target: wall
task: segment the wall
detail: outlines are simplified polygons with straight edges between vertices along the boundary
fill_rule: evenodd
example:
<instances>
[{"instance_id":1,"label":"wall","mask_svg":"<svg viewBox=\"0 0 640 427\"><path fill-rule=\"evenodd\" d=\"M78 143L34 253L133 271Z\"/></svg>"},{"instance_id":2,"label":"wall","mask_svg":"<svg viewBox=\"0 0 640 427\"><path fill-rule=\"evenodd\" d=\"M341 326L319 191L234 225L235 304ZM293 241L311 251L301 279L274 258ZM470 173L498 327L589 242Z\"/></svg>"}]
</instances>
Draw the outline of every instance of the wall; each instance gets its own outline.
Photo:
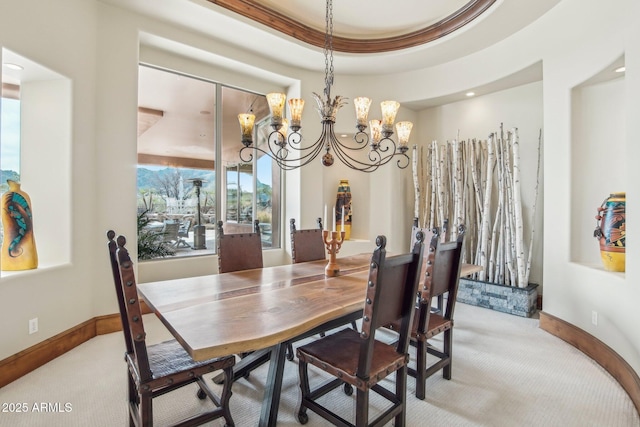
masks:
<instances>
[{"instance_id":1,"label":"wall","mask_svg":"<svg viewBox=\"0 0 640 427\"><path fill-rule=\"evenodd\" d=\"M38 147L31 146L25 154L34 157L34 163L22 165L24 189L30 193L36 221L43 220L33 228L44 226L61 212L66 212L65 218L57 218L60 226L50 227L36 235L36 241L41 250L45 262L40 269L6 275L0 279L0 325L0 360L96 316L92 306L96 281L92 276L98 252L93 250L93 240L103 239L104 233L97 233L94 220L97 210L95 175L95 139L94 114L96 82L96 6L94 2L79 0L62 0L54 3L31 0L18 2L3 2L0 6L0 46L40 64L71 81L71 98L61 98L60 110L71 114L70 120L63 120L59 124L72 124L57 128L52 135L41 135L36 128L27 130L28 142L37 141ZM69 93L68 82L47 84L49 93ZM35 317L39 318L39 332L28 335L28 320ZM34 177L30 170L38 164L45 173L40 177ZM60 180L51 180L56 174L55 167L61 167ZM36 112L31 110L24 120L30 120ZM61 198L52 197L60 190ZM60 249L57 255L50 251ZM72 142L58 144L62 140Z\"/></svg>"}]
</instances>

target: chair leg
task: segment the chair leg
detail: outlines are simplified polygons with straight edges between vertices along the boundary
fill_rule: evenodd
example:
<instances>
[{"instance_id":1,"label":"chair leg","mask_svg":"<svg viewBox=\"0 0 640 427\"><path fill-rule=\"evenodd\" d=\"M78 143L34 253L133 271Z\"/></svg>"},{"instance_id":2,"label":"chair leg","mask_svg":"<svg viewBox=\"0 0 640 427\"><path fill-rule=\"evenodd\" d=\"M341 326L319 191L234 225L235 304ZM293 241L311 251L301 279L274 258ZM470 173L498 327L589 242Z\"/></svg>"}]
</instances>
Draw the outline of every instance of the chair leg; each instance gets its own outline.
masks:
<instances>
[{"instance_id":1,"label":"chair leg","mask_svg":"<svg viewBox=\"0 0 640 427\"><path fill-rule=\"evenodd\" d=\"M138 410L140 417L140 427L153 427L153 407L152 396L151 392L147 393L142 393L140 396L140 400Z\"/></svg>"},{"instance_id":2,"label":"chair leg","mask_svg":"<svg viewBox=\"0 0 640 427\"><path fill-rule=\"evenodd\" d=\"M368 426L368 419L369 397L369 390L364 391L360 389L357 389L356 394L356 427L364 427Z\"/></svg>"},{"instance_id":3,"label":"chair leg","mask_svg":"<svg viewBox=\"0 0 640 427\"><path fill-rule=\"evenodd\" d=\"M449 329L444 332L443 341L443 351L448 362L443 369L443 378L450 380L452 376L452 329Z\"/></svg>"},{"instance_id":4,"label":"chair leg","mask_svg":"<svg viewBox=\"0 0 640 427\"><path fill-rule=\"evenodd\" d=\"M310 394L309 381L307 363L299 359L299 369L300 387L302 396L299 408L297 412L297 417L298 421L302 424L306 424L308 421L307 408L305 404L306 400Z\"/></svg>"},{"instance_id":5,"label":"chair leg","mask_svg":"<svg viewBox=\"0 0 640 427\"><path fill-rule=\"evenodd\" d=\"M402 406L401 412L395 417L394 427L404 427L406 422L406 395L407 373L407 369L406 365L396 371L396 397Z\"/></svg>"},{"instance_id":6,"label":"chair leg","mask_svg":"<svg viewBox=\"0 0 640 427\"><path fill-rule=\"evenodd\" d=\"M293 347L291 343L289 343L287 344L286 353L286 359L289 361L293 361L294 357L294 352Z\"/></svg>"},{"instance_id":7,"label":"chair leg","mask_svg":"<svg viewBox=\"0 0 640 427\"><path fill-rule=\"evenodd\" d=\"M416 397L419 399L424 400L425 396L426 383L427 353L427 345L426 341L422 340L418 340L416 344Z\"/></svg>"},{"instance_id":8,"label":"chair leg","mask_svg":"<svg viewBox=\"0 0 640 427\"><path fill-rule=\"evenodd\" d=\"M139 411L138 410L140 406L140 397L138 393L133 379L129 373L128 378L128 385L129 411L129 427L136 427L136 422L134 419L134 414L139 415Z\"/></svg>"}]
</instances>

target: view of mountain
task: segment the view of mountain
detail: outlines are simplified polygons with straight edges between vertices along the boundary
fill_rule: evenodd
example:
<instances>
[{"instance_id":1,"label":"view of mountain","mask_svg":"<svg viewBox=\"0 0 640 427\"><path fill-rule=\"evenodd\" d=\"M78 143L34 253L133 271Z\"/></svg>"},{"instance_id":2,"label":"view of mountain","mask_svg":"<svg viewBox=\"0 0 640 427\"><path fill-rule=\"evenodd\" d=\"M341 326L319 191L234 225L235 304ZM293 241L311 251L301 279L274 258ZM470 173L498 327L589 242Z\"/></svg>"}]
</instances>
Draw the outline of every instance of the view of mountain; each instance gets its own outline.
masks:
<instances>
[{"instance_id":1,"label":"view of mountain","mask_svg":"<svg viewBox=\"0 0 640 427\"><path fill-rule=\"evenodd\" d=\"M137 170L137 187L140 189L153 189L158 190L160 186L158 181L168 178L177 172L182 176L185 189L188 189L192 184L187 180L195 177L207 182L203 182L203 188L213 188L215 185L215 172L198 169L191 169L183 168L177 169L168 167L163 169L153 170L138 166Z\"/></svg>"},{"instance_id":2,"label":"view of mountain","mask_svg":"<svg viewBox=\"0 0 640 427\"><path fill-rule=\"evenodd\" d=\"M15 181L19 181L20 179L20 175L16 172L12 170L1 170L0 173L0 182L4 184L6 184L6 183L8 179Z\"/></svg>"}]
</instances>

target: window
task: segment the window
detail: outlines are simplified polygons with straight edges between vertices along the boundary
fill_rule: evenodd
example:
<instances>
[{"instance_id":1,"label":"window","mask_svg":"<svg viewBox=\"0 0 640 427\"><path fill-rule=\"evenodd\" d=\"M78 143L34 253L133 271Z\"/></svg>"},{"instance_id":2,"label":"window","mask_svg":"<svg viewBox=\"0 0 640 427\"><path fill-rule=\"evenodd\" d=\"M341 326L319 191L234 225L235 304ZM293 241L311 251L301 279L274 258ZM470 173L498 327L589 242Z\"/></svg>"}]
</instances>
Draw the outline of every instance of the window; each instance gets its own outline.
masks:
<instances>
[{"instance_id":1,"label":"window","mask_svg":"<svg viewBox=\"0 0 640 427\"><path fill-rule=\"evenodd\" d=\"M139 70L138 145L138 254L140 259L151 259L167 256L189 256L215 253L216 222L221 219L227 232L251 232L254 220L259 220L264 248L280 247L280 172L268 157L253 159L252 163L242 163L239 158L240 134L237 113L251 109L258 117L265 118L269 112L265 96L223 86L216 83L142 65ZM166 226L178 222L180 233L168 232L176 227Z\"/></svg>"},{"instance_id":2,"label":"window","mask_svg":"<svg viewBox=\"0 0 640 427\"><path fill-rule=\"evenodd\" d=\"M17 84L3 83L8 80L7 76L2 75L2 88L0 100L0 169L1 176L0 183L0 195L8 190L7 179L20 182L20 100L19 98L20 88Z\"/></svg>"}]
</instances>

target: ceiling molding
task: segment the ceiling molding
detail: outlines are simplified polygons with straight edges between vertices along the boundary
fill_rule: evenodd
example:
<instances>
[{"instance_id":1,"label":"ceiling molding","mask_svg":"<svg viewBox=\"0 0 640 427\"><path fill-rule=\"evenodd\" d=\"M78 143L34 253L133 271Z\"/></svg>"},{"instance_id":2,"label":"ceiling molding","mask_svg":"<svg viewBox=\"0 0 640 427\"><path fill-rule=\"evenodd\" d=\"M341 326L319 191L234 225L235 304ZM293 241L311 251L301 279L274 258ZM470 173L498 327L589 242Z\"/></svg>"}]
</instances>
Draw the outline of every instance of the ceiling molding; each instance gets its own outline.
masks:
<instances>
[{"instance_id":1,"label":"ceiling molding","mask_svg":"<svg viewBox=\"0 0 640 427\"><path fill-rule=\"evenodd\" d=\"M491 6L497 0L470 0L464 7L436 23L421 29L397 36L383 38L361 39L333 36L333 50L346 53L376 53L400 50L418 46L436 40L461 28L479 16ZM206 0L212 3L225 8L303 42L322 48L325 40L325 33L310 27L281 14L257 2L249 0Z\"/></svg>"}]
</instances>

